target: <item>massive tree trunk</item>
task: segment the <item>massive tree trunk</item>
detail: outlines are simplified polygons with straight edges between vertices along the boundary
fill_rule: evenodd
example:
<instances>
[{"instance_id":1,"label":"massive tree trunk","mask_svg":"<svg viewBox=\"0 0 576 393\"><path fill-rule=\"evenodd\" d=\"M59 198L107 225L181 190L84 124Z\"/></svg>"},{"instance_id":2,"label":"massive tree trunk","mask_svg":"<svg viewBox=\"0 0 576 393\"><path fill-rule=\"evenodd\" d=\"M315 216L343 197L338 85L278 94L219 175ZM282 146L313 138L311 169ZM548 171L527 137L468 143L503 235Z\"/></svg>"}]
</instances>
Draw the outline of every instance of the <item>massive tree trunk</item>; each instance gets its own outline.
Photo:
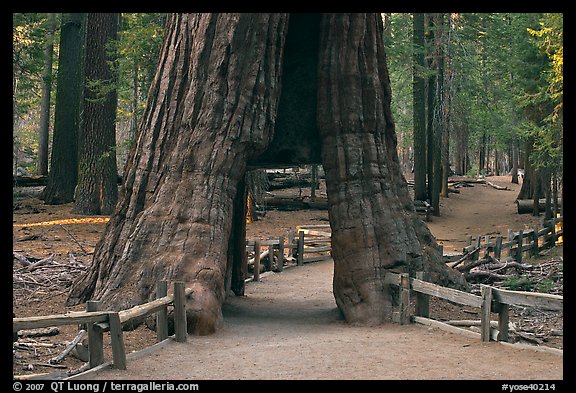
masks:
<instances>
[{"instance_id":1,"label":"massive tree trunk","mask_svg":"<svg viewBox=\"0 0 576 393\"><path fill-rule=\"evenodd\" d=\"M222 323L221 306L225 297L225 279L232 228L233 207L239 183L244 177L247 162L265 149L271 139L280 91L280 66L287 16L280 14L174 14L168 23L158 70L149 93L147 106L131 156L126 165L124 183L117 207L95 252L92 268L73 289L68 300L69 305L91 298L100 299L107 309L124 309L154 298L155 284L160 280L183 280L193 291L187 305L188 332L198 334L213 333Z\"/></svg>"},{"instance_id":2,"label":"massive tree trunk","mask_svg":"<svg viewBox=\"0 0 576 393\"><path fill-rule=\"evenodd\" d=\"M81 214L99 214L108 215L112 213L118 198L118 175L116 159L116 121L117 95L116 78L111 67L114 58L110 45L117 37L119 18L119 13L89 13L87 19L86 62L90 66L85 68L85 78L83 118L79 140L79 162L78 179L73 212Z\"/></svg>"},{"instance_id":3,"label":"massive tree trunk","mask_svg":"<svg viewBox=\"0 0 576 393\"><path fill-rule=\"evenodd\" d=\"M429 270L436 281L465 285L459 274L451 275L442 262L440 254L434 247L434 240L424 222L415 214L406 181L401 172L396 149L396 136L390 107L391 93L382 39L382 22L379 15L367 14L352 15L330 14L322 19L319 63L318 126L322 141L323 166L325 171L329 206L329 216L332 233L332 255L334 259L334 296L347 321L368 324L378 324L391 319L392 305L389 286L383 284L383 279L388 271L415 273L419 270Z\"/></svg>"},{"instance_id":4,"label":"massive tree trunk","mask_svg":"<svg viewBox=\"0 0 576 393\"><path fill-rule=\"evenodd\" d=\"M56 98L51 162L51 166L47 185L43 192L42 197L46 204L60 204L72 202L74 198L74 192L77 182L78 129L80 120L81 86L82 77L81 73L82 57L82 26L85 14L71 13L62 14Z\"/></svg>"},{"instance_id":5,"label":"massive tree trunk","mask_svg":"<svg viewBox=\"0 0 576 393\"><path fill-rule=\"evenodd\" d=\"M388 290L382 282L387 270L404 271L429 270L433 279L465 286L462 276L447 269L426 226L415 213L406 182L401 173L396 150L396 138L390 110L390 90L382 41L382 22L378 14L326 14L321 17L294 16L288 25L288 14L179 14L170 16L158 71L151 89L146 112L127 166L120 200L95 253L92 267L73 289L67 301L71 305L90 298L102 300L105 309L122 309L153 299L157 280L183 280L193 291L187 302L188 332L195 334L210 334L222 325L221 309L227 289L243 294L245 229L239 221L245 219L245 174L248 163L257 162L277 131L290 132L293 105L302 105L297 95L288 98L280 85L292 84L287 94L297 94L299 87L318 92L318 107L306 105L313 115L313 124L308 124L310 140L321 140L322 156L328 186L335 266L334 287L336 302L348 320L376 324L392 316ZM288 59L289 38L296 47L310 44L314 51L294 51L301 57ZM318 84L297 77L310 68L317 71ZM320 41L301 32L311 25Z\"/></svg>"}]
</instances>

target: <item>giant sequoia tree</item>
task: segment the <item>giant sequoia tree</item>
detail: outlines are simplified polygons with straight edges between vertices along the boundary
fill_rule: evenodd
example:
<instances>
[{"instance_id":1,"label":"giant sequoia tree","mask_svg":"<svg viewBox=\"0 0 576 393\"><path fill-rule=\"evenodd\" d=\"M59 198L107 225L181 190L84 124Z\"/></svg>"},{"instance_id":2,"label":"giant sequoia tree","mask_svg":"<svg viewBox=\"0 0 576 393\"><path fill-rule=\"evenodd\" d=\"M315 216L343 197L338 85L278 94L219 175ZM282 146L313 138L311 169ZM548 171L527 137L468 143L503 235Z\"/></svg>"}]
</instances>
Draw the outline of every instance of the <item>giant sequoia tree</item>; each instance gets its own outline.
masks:
<instances>
[{"instance_id":1,"label":"giant sequoia tree","mask_svg":"<svg viewBox=\"0 0 576 393\"><path fill-rule=\"evenodd\" d=\"M445 267L431 234L414 210L396 153L396 137L390 109L391 94L382 39L382 22L379 14L326 14L309 16L280 14L173 14L169 19L156 76L150 90L146 111L127 165L118 205L95 252L92 267L73 289L67 303L77 303L91 298L102 300L106 308L122 309L153 299L157 280L183 280L193 291L187 301L188 332L199 334L213 333L222 323L221 308L228 290L243 279L239 266L244 247L245 230L240 223L244 221L244 177L248 163L257 163L274 145L276 139L289 131L301 101L315 103L306 106L308 127L293 127L292 132L306 132L309 140L320 140L328 191L330 221L333 235L334 296L347 321L374 324L391 319L391 294L382 281L388 271L428 270L435 281L464 287L464 279ZM294 50L300 44L310 50Z\"/></svg>"}]
</instances>

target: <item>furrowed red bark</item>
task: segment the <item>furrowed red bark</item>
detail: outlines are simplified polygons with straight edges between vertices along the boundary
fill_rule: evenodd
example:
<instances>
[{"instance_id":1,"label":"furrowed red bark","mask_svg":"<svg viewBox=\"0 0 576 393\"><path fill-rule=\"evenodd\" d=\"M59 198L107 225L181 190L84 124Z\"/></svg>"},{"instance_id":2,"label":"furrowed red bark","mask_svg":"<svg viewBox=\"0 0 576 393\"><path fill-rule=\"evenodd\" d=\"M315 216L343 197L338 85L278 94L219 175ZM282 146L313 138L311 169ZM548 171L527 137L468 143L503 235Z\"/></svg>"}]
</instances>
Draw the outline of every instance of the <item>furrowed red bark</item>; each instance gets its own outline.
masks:
<instances>
[{"instance_id":1,"label":"furrowed red bark","mask_svg":"<svg viewBox=\"0 0 576 393\"><path fill-rule=\"evenodd\" d=\"M92 268L73 289L67 303L73 304L92 298L101 300L107 309L124 309L152 299L156 283L160 280L183 280L193 291L187 303L188 333L207 334L214 332L222 323L221 306L225 297L224 278L227 268L229 240L232 228L233 204L238 184L244 176L247 161L264 150L271 139L278 104L281 56L287 16L282 14L174 14L168 23L158 71L149 93L147 108L130 158L125 169L125 179L117 207L95 252Z\"/></svg>"},{"instance_id":2,"label":"furrowed red bark","mask_svg":"<svg viewBox=\"0 0 576 393\"><path fill-rule=\"evenodd\" d=\"M348 322L367 324L378 324L391 319L393 305L389 286L383 284L383 279L388 271L414 273L418 270L430 270L435 279L465 286L462 276L449 272L442 262L433 237L421 219L416 216L404 177L401 172L396 150L396 138L390 106L391 93L382 39L382 22L379 14L330 14L324 16L321 25L318 94L318 126L322 141L323 164L326 175L330 222L332 231L332 255L335 263L333 285L336 302Z\"/></svg>"},{"instance_id":3,"label":"furrowed red bark","mask_svg":"<svg viewBox=\"0 0 576 393\"><path fill-rule=\"evenodd\" d=\"M158 70L149 94L147 108L127 164L119 201L95 253L92 267L72 290L67 304L74 304L91 298L101 300L104 309L121 310L154 299L158 280L183 281L194 290L187 302L188 333L209 335L222 325L221 307L228 289L239 295L243 293L245 246L245 195L244 177L248 163L282 159L282 152L267 155L273 137L306 130L301 139L322 145L322 160L326 173L335 265L334 288L336 302L349 322L379 323L390 318L392 309L389 290L382 282L387 272L427 270L433 280L463 284L462 276L447 269L425 224L416 214L396 154L396 137L390 109L390 90L379 14L332 14L295 16L288 31L288 14L175 14L169 19ZM317 98L316 105L303 106L298 94L304 92L306 103ZM314 158L316 154L304 151L300 157ZM280 99L282 83L289 86ZM309 35L319 31L319 41ZM306 116L296 116L306 109Z\"/></svg>"}]
</instances>

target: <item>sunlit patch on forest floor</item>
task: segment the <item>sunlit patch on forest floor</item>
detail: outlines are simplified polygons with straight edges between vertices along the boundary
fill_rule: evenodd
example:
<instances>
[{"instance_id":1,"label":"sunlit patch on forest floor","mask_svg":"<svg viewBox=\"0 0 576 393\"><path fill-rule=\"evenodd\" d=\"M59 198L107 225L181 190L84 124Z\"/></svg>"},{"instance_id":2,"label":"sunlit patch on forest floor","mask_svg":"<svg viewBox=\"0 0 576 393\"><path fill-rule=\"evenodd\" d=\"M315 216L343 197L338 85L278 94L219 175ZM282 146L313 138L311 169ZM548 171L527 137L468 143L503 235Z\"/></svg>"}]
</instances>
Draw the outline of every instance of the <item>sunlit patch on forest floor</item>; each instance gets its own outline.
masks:
<instances>
[{"instance_id":1,"label":"sunlit patch on forest floor","mask_svg":"<svg viewBox=\"0 0 576 393\"><path fill-rule=\"evenodd\" d=\"M75 219L63 219L47 221L37 222L35 223L17 224L12 225L15 227L22 227L45 226L55 225L74 224L81 224L100 223L104 223L109 221L109 217L85 217L87 218Z\"/></svg>"}]
</instances>

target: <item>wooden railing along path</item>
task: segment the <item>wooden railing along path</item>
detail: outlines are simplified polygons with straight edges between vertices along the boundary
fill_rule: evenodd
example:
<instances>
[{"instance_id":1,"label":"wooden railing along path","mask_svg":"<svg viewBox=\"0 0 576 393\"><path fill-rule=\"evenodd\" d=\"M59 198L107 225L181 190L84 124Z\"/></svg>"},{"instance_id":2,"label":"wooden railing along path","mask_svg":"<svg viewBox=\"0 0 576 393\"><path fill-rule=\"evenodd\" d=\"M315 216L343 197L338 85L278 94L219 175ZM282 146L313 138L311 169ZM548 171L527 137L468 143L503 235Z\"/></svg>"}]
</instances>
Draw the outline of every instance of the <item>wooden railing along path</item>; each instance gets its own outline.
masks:
<instances>
[{"instance_id":1,"label":"wooden railing along path","mask_svg":"<svg viewBox=\"0 0 576 393\"><path fill-rule=\"evenodd\" d=\"M168 306L174 306L174 327L175 331L174 338L176 342L187 342L187 331L185 305L186 298L193 290L184 287L184 282L175 282L173 294L167 295L167 281L159 281L157 290L158 298L153 301L125 310L117 312L99 310L99 301L87 301L85 312L72 312L65 314L29 317L13 318L13 333L23 329L33 329L76 324L85 325L88 335L89 367L93 368L104 363L104 352L103 333L109 330L110 334L113 360L113 364L116 368L126 370L126 356L123 335L123 325L155 313L157 326L156 333L159 342L168 338Z\"/></svg>"},{"instance_id":2,"label":"wooden railing along path","mask_svg":"<svg viewBox=\"0 0 576 393\"><path fill-rule=\"evenodd\" d=\"M393 314L393 320L401 324L406 324L412 321L429 325L438 323L429 318L429 297L433 296L450 301L457 304L480 308L481 321L481 341L491 341L491 313L498 313L498 321L497 325L498 333L495 341L507 341L509 336L509 306L525 306L558 311L563 310L563 296L541 293L506 290L485 285L481 285L481 296L437 285L426 281L425 272L418 272L415 278L410 278L408 273L395 274L390 272L385 275L385 283L399 287L399 298L397 304L397 310ZM410 315L411 310L410 301L411 294L415 295L415 309L414 316Z\"/></svg>"},{"instance_id":3,"label":"wooden railing along path","mask_svg":"<svg viewBox=\"0 0 576 393\"><path fill-rule=\"evenodd\" d=\"M541 230L537 224L533 229L514 231L509 228L506 241L504 241L503 236L499 235L495 237L478 235L475 239L470 235L467 236L466 245L463 249L464 254L473 254L471 259L478 259L480 253L486 256L492 253L495 259L500 259L504 252L519 263L522 263L523 254L527 253L532 256L537 255L540 250L551 247L563 236L563 215L545 222Z\"/></svg>"},{"instance_id":4,"label":"wooden railing along path","mask_svg":"<svg viewBox=\"0 0 576 393\"><path fill-rule=\"evenodd\" d=\"M103 333L109 331L111 339L113 365L119 369L126 369L126 356L123 335L123 325L156 313L157 328L156 330L158 342L168 339L168 306L174 306L174 339L178 342L185 342L187 338L187 331L185 305L187 296L191 293L191 289L185 288L183 282L175 282L173 294L167 295L167 281L159 281L156 300L121 311L100 311L98 301L87 301L86 311L55 315L13 318L13 333L25 329L32 329L76 324L85 325L88 335L89 359L89 367L93 368L104 363ZM410 278L408 274L388 273L385 278L386 284L398 286L400 295L398 309L393 316L394 321L405 324L411 321L430 324L428 305L430 296L435 296L460 304L480 308L482 317L481 324L481 341L490 341L490 312L498 312L498 341L506 341L508 337L508 305L531 306L554 310L563 310L563 296L538 293L503 290L485 285L481 287L481 296L436 285L424 280L424 273L418 273L417 278ZM287 242L283 236L276 240L261 240L247 241L246 247L255 251L253 277L245 279L258 281L260 272L259 268L261 247L268 247L268 255L274 255L274 248L278 249L277 271L283 271L285 251L291 256L296 254L296 265L301 266L305 263L330 259L330 255L324 253L331 251L329 225L309 225L298 227L298 238L295 231L289 232ZM524 251L537 252L539 245L538 238L543 237L546 243L555 242L563 231L555 231L555 223L562 221L562 216L541 230L536 227L531 231L508 232L508 242L502 242L502 237L498 236L495 242L489 242L486 238L483 244L478 236L475 246L471 244L471 236L463 252L476 252L483 249L485 253L494 252L498 258L502 250L508 248L510 254L520 260ZM412 291L416 297L416 311L414 316L410 316L410 295ZM524 239L532 239L532 244L524 244ZM311 253L324 255L304 256Z\"/></svg>"}]
</instances>

